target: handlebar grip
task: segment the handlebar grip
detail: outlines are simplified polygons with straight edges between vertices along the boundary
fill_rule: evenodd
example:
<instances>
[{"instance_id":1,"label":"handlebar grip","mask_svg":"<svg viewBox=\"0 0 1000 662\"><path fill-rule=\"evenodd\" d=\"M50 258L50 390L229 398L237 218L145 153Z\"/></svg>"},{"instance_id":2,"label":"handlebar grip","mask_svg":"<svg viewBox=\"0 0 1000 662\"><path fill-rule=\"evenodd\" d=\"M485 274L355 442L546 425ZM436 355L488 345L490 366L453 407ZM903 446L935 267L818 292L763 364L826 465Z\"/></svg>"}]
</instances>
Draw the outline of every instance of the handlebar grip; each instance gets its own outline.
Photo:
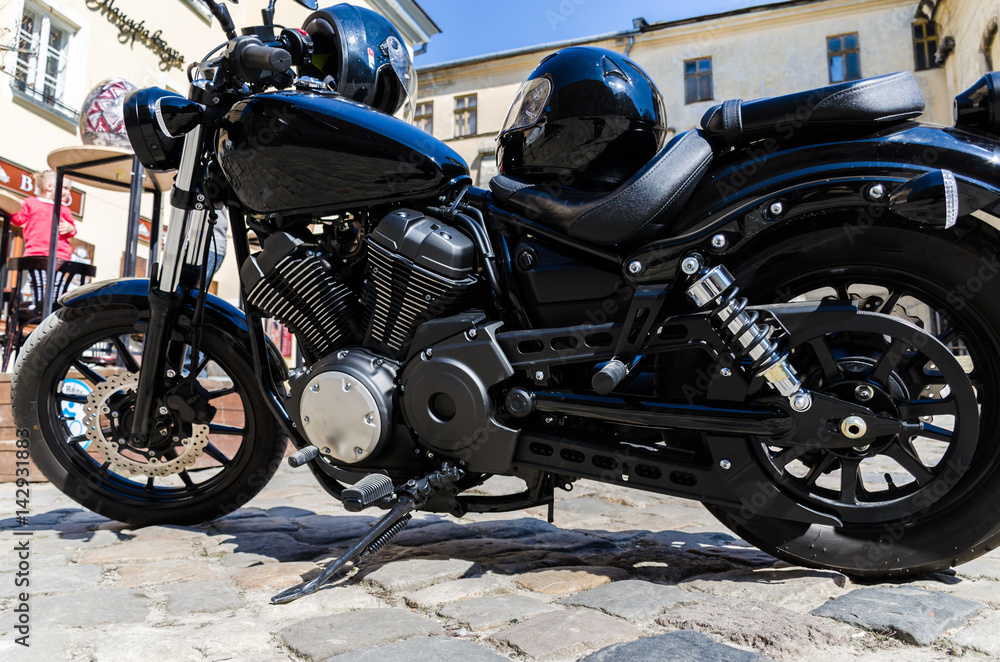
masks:
<instances>
[{"instance_id":1,"label":"handlebar grip","mask_svg":"<svg viewBox=\"0 0 1000 662\"><path fill-rule=\"evenodd\" d=\"M292 67L292 55L284 49L250 44L241 49L239 56L240 62L245 68L261 71L286 72Z\"/></svg>"}]
</instances>

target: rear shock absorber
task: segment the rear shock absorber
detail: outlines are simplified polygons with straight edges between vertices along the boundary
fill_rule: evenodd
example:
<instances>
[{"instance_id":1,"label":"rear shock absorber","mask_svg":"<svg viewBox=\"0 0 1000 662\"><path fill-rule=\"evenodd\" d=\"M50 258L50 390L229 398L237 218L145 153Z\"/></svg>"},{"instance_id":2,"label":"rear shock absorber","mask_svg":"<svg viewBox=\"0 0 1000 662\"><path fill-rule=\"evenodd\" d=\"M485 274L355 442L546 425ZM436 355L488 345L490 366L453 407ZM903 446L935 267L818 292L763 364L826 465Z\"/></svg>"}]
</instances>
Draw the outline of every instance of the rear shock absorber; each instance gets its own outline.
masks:
<instances>
[{"instance_id":1,"label":"rear shock absorber","mask_svg":"<svg viewBox=\"0 0 1000 662\"><path fill-rule=\"evenodd\" d=\"M738 297L739 289L733 277L724 266L715 266L701 273L699 278L686 291L689 298L699 309L705 309L712 305L711 322L721 332L731 351L740 358L748 358L753 362L749 370L753 375L762 377L783 396L789 398L794 408L798 410L808 409L812 402L807 392L800 392L801 383L788 360L788 353L782 349L776 341L770 339L770 328L764 324L758 324L758 312L746 310L748 303L747 299ZM700 258L690 257L683 262L682 270L691 275L698 274L701 270Z\"/></svg>"}]
</instances>

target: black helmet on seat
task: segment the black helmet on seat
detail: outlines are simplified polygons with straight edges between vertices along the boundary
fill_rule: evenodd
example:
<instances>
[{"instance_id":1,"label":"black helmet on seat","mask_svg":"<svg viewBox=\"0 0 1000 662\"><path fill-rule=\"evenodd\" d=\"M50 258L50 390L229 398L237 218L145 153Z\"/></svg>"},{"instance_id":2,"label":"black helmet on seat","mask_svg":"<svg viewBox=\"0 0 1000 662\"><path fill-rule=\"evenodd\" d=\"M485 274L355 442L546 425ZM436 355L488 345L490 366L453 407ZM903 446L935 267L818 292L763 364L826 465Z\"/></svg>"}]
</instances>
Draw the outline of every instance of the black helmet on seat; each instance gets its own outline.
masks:
<instances>
[{"instance_id":1,"label":"black helmet on seat","mask_svg":"<svg viewBox=\"0 0 1000 662\"><path fill-rule=\"evenodd\" d=\"M570 47L544 58L518 92L498 139L497 161L500 172L507 176L542 184L558 185L587 190L611 190L623 183L652 158L663 145L666 135L666 115L662 97L650 77L632 60L614 51L592 47Z\"/></svg>"},{"instance_id":2,"label":"black helmet on seat","mask_svg":"<svg viewBox=\"0 0 1000 662\"><path fill-rule=\"evenodd\" d=\"M417 90L417 77L412 64L412 59L400 34L386 18L371 10L342 3L313 13L306 19L303 28L315 42L311 69L304 72L320 78L333 76L337 92L350 99L390 114L403 110L405 119L411 118Z\"/></svg>"}]
</instances>

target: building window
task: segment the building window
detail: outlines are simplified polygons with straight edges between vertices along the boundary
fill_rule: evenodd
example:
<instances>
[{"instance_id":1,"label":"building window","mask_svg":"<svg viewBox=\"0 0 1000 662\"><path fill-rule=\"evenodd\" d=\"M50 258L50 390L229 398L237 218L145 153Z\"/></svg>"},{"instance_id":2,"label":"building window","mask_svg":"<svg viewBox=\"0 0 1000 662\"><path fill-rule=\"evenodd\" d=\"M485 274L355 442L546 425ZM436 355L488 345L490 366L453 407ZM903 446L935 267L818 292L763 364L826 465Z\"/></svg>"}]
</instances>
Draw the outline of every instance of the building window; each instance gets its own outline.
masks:
<instances>
[{"instance_id":1,"label":"building window","mask_svg":"<svg viewBox=\"0 0 1000 662\"><path fill-rule=\"evenodd\" d=\"M915 70L920 71L938 67L935 56L939 46L936 23L930 21L919 21L912 24L915 62Z\"/></svg>"},{"instance_id":2,"label":"building window","mask_svg":"<svg viewBox=\"0 0 1000 662\"><path fill-rule=\"evenodd\" d=\"M12 85L15 89L33 100L54 108L75 118L77 110L65 105L66 79L66 69L69 58L68 54L72 33L71 29L28 2L24 8L17 36L17 57Z\"/></svg>"},{"instance_id":3,"label":"building window","mask_svg":"<svg viewBox=\"0 0 1000 662\"><path fill-rule=\"evenodd\" d=\"M414 124L428 133L433 135L433 102L424 102L416 104L416 109L414 117Z\"/></svg>"},{"instance_id":4,"label":"building window","mask_svg":"<svg viewBox=\"0 0 1000 662\"><path fill-rule=\"evenodd\" d=\"M477 94L462 96L455 98L455 137L473 136L477 134Z\"/></svg>"},{"instance_id":5,"label":"building window","mask_svg":"<svg viewBox=\"0 0 1000 662\"><path fill-rule=\"evenodd\" d=\"M700 58L685 61L684 65L685 83L685 103L690 104L713 99L712 68L712 58Z\"/></svg>"},{"instance_id":6,"label":"building window","mask_svg":"<svg viewBox=\"0 0 1000 662\"><path fill-rule=\"evenodd\" d=\"M859 39L857 33L828 37L828 54L830 78L830 83L837 83L861 79L861 72Z\"/></svg>"}]
</instances>

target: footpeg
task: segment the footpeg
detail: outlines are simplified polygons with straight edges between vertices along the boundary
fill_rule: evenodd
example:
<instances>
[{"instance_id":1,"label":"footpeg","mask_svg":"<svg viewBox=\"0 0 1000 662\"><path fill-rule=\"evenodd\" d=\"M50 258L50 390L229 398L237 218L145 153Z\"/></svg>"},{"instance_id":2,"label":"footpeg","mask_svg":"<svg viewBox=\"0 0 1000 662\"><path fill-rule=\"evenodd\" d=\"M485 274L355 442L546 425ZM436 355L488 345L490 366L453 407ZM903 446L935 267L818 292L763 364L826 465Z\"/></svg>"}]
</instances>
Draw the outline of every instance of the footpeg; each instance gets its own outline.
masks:
<instances>
[{"instance_id":1,"label":"footpeg","mask_svg":"<svg viewBox=\"0 0 1000 662\"><path fill-rule=\"evenodd\" d=\"M616 357L610 361L599 371L592 376L592 387L598 394L603 395L609 394L622 383L638 363L642 357L638 357L632 360L630 364L625 363Z\"/></svg>"},{"instance_id":2,"label":"footpeg","mask_svg":"<svg viewBox=\"0 0 1000 662\"><path fill-rule=\"evenodd\" d=\"M298 468L310 462L320 455L320 451L316 446L310 445L294 453L288 457L288 462L291 467Z\"/></svg>"},{"instance_id":3,"label":"footpeg","mask_svg":"<svg viewBox=\"0 0 1000 662\"><path fill-rule=\"evenodd\" d=\"M351 496L360 502L363 497L369 499L377 494L384 493L387 481L390 494L381 496L378 500L387 500L389 496L395 495L396 501L392 509L381 518L342 555L333 562L319 575L310 581L301 584L272 597L271 604L284 604L315 592L348 564L374 555L406 526L412 516L412 512L425 503L430 495L439 490L447 490L464 476L462 470L444 463L440 469L418 480L411 480L394 492L390 479L380 474L370 474L342 494L345 505L347 492L354 489L358 494Z\"/></svg>"},{"instance_id":4,"label":"footpeg","mask_svg":"<svg viewBox=\"0 0 1000 662\"><path fill-rule=\"evenodd\" d=\"M599 371L592 378L592 387L598 394L605 395L610 394L628 374L628 366L616 358L610 361Z\"/></svg>"},{"instance_id":5,"label":"footpeg","mask_svg":"<svg viewBox=\"0 0 1000 662\"><path fill-rule=\"evenodd\" d=\"M393 495L394 491L392 480L382 474L368 474L352 486L344 490L342 494L342 502L346 510L350 512L359 512L369 507L383 502Z\"/></svg>"}]
</instances>

